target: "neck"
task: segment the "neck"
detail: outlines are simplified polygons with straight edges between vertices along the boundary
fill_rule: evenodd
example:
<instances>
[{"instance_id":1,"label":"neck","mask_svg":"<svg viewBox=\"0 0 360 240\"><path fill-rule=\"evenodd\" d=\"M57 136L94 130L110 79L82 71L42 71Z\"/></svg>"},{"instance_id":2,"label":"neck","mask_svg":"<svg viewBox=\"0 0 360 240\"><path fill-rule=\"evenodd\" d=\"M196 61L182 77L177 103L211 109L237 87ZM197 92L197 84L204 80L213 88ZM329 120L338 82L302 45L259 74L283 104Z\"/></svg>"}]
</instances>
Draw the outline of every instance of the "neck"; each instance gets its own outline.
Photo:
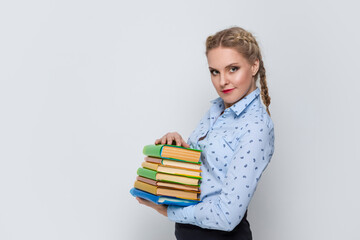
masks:
<instances>
[{"instance_id":1,"label":"neck","mask_svg":"<svg viewBox=\"0 0 360 240\"><path fill-rule=\"evenodd\" d=\"M256 89L256 85L254 81L253 83L246 92L240 99L235 102L237 102L241 100L252 92ZM225 109L232 106L234 104L229 105L225 104Z\"/></svg>"}]
</instances>

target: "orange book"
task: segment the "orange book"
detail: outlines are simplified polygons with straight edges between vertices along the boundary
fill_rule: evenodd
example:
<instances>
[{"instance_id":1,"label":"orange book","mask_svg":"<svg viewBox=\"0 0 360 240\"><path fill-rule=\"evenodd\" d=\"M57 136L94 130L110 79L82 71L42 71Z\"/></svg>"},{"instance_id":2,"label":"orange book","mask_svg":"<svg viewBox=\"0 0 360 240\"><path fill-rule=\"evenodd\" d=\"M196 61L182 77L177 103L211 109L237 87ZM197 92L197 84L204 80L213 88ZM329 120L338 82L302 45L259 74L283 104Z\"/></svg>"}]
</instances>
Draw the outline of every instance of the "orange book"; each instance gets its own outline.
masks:
<instances>
[{"instance_id":1,"label":"orange book","mask_svg":"<svg viewBox=\"0 0 360 240\"><path fill-rule=\"evenodd\" d=\"M166 159L151 157L148 156L143 159L147 162L149 162L159 164L165 166L172 167L181 168L189 170L201 171L200 169L201 165L199 164L187 162L179 161L174 160Z\"/></svg>"},{"instance_id":2,"label":"orange book","mask_svg":"<svg viewBox=\"0 0 360 240\"><path fill-rule=\"evenodd\" d=\"M151 169L143 168L138 168L137 173L140 176L152 179L153 180L165 182L169 182L174 183L188 185L199 186L199 183L200 179L198 178L188 177L175 175L163 173L158 173L158 172Z\"/></svg>"},{"instance_id":3,"label":"orange book","mask_svg":"<svg viewBox=\"0 0 360 240\"><path fill-rule=\"evenodd\" d=\"M146 145L143 149L143 153L148 156L155 157L170 159L173 159L181 161L197 163L200 161L201 151L201 150L196 149L186 148L174 145Z\"/></svg>"},{"instance_id":4,"label":"orange book","mask_svg":"<svg viewBox=\"0 0 360 240\"><path fill-rule=\"evenodd\" d=\"M150 184L139 181L135 181L134 186L137 189L156 195L165 196L167 196L179 198L193 200L199 200L199 193L197 192L180 190L158 187Z\"/></svg>"},{"instance_id":5,"label":"orange book","mask_svg":"<svg viewBox=\"0 0 360 240\"><path fill-rule=\"evenodd\" d=\"M194 191L199 192L200 190L198 186L193 186L181 184L172 183L168 182L164 182L158 181L143 177L139 176L137 176L136 180L143 182L148 183L148 184L160 187L163 187L177 189L181 190Z\"/></svg>"},{"instance_id":6,"label":"orange book","mask_svg":"<svg viewBox=\"0 0 360 240\"><path fill-rule=\"evenodd\" d=\"M144 168L150 169L154 170L158 172L171 174L175 175L179 175L189 177L197 178L201 179L200 172L200 171L189 170L180 168L169 167L167 166L163 166L159 164L147 162L143 162L141 166Z\"/></svg>"}]
</instances>

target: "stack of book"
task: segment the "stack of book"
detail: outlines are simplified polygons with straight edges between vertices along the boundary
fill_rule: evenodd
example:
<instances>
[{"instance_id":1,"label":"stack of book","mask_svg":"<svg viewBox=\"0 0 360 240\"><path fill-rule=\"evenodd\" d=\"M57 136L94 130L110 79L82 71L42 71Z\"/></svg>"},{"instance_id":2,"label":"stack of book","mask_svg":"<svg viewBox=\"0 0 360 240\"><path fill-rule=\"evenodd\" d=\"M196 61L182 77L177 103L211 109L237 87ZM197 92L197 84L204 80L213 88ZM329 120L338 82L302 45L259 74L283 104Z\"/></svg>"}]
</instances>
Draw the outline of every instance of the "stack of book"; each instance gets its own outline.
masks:
<instances>
[{"instance_id":1,"label":"stack of book","mask_svg":"<svg viewBox=\"0 0 360 240\"><path fill-rule=\"evenodd\" d=\"M186 148L173 145L148 145L144 147L143 152L146 156L143 163L141 165L142 167L137 170L137 177L133 187L130 192L133 196L137 196L154 202L158 204L185 206L196 204L200 201L200 182L201 178L200 161L201 150Z\"/></svg>"}]
</instances>

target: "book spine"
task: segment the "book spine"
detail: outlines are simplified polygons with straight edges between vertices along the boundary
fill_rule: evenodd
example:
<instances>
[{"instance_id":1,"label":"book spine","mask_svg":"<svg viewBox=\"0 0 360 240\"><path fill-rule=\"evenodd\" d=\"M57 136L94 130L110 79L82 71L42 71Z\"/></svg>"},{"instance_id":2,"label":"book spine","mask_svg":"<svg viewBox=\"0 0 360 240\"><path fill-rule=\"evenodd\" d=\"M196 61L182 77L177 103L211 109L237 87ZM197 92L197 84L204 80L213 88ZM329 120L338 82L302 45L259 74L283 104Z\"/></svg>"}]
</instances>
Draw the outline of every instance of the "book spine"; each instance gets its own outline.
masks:
<instances>
[{"instance_id":1,"label":"book spine","mask_svg":"<svg viewBox=\"0 0 360 240\"><path fill-rule=\"evenodd\" d=\"M140 176L152 179L152 180L156 180L156 176L157 172L149 169L142 168L138 168L137 173Z\"/></svg>"},{"instance_id":2,"label":"book spine","mask_svg":"<svg viewBox=\"0 0 360 240\"><path fill-rule=\"evenodd\" d=\"M143 154L147 156L156 157L161 157L161 153L162 147L165 145L148 145L144 146L143 150Z\"/></svg>"},{"instance_id":3,"label":"book spine","mask_svg":"<svg viewBox=\"0 0 360 240\"><path fill-rule=\"evenodd\" d=\"M152 163L144 161L141 165L143 168L150 169L156 171L158 171L159 164L155 163Z\"/></svg>"},{"instance_id":4,"label":"book spine","mask_svg":"<svg viewBox=\"0 0 360 240\"><path fill-rule=\"evenodd\" d=\"M162 160L164 159L160 158L150 157L146 156L144 159L144 161L152 163L162 164Z\"/></svg>"},{"instance_id":5,"label":"book spine","mask_svg":"<svg viewBox=\"0 0 360 240\"><path fill-rule=\"evenodd\" d=\"M157 204L160 204L158 203L159 197L159 196L154 195L138 189L134 188L133 187L130 191L130 192L134 197L138 197L143 198L147 200L151 201Z\"/></svg>"},{"instance_id":6,"label":"book spine","mask_svg":"<svg viewBox=\"0 0 360 240\"><path fill-rule=\"evenodd\" d=\"M152 194L157 195L158 195L157 192L157 186L154 186L150 184L139 181L135 181L134 186L135 188Z\"/></svg>"},{"instance_id":7,"label":"book spine","mask_svg":"<svg viewBox=\"0 0 360 240\"><path fill-rule=\"evenodd\" d=\"M162 197L151 194L135 188L132 188L130 191L131 195L135 196L134 197L138 196L147 200L149 200L157 204L162 204L179 206L183 206L183 207L196 204L202 201L189 200L170 197Z\"/></svg>"},{"instance_id":8,"label":"book spine","mask_svg":"<svg viewBox=\"0 0 360 240\"><path fill-rule=\"evenodd\" d=\"M136 180L144 182L155 186L157 185L157 181L147 178L139 176L138 177L137 175Z\"/></svg>"}]
</instances>

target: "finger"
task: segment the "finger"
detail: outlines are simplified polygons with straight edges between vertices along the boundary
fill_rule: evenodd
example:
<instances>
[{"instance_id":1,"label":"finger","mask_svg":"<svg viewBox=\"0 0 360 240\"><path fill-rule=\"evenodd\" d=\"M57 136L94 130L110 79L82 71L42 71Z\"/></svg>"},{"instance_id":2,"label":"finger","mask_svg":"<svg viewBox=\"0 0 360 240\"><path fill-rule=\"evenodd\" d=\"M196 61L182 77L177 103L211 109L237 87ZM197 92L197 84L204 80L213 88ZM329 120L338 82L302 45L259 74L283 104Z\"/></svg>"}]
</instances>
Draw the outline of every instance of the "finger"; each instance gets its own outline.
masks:
<instances>
[{"instance_id":1,"label":"finger","mask_svg":"<svg viewBox=\"0 0 360 240\"><path fill-rule=\"evenodd\" d=\"M174 139L174 136L172 134L168 134L167 137L167 144L170 145L171 145Z\"/></svg>"},{"instance_id":2,"label":"finger","mask_svg":"<svg viewBox=\"0 0 360 240\"><path fill-rule=\"evenodd\" d=\"M156 208L156 204L150 201L145 199L140 198L136 200L140 201L139 202L139 203L152 208Z\"/></svg>"},{"instance_id":3,"label":"finger","mask_svg":"<svg viewBox=\"0 0 360 240\"><path fill-rule=\"evenodd\" d=\"M166 144L167 139L166 135L162 137L161 142L162 146L164 144Z\"/></svg>"},{"instance_id":4,"label":"finger","mask_svg":"<svg viewBox=\"0 0 360 240\"><path fill-rule=\"evenodd\" d=\"M174 136L175 140L177 146L181 146L182 142L182 139L180 135L176 135Z\"/></svg>"},{"instance_id":5,"label":"finger","mask_svg":"<svg viewBox=\"0 0 360 240\"><path fill-rule=\"evenodd\" d=\"M161 139L156 139L155 141L155 145L161 143Z\"/></svg>"},{"instance_id":6,"label":"finger","mask_svg":"<svg viewBox=\"0 0 360 240\"><path fill-rule=\"evenodd\" d=\"M188 148L190 148L190 145L186 143L183 139L181 139L181 143L183 147Z\"/></svg>"},{"instance_id":7,"label":"finger","mask_svg":"<svg viewBox=\"0 0 360 240\"><path fill-rule=\"evenodd\" d=\"M140 204L147 205L149 201L141 198L140 197L136 197L136 198Z\"/></svg>"}]
</instances>

